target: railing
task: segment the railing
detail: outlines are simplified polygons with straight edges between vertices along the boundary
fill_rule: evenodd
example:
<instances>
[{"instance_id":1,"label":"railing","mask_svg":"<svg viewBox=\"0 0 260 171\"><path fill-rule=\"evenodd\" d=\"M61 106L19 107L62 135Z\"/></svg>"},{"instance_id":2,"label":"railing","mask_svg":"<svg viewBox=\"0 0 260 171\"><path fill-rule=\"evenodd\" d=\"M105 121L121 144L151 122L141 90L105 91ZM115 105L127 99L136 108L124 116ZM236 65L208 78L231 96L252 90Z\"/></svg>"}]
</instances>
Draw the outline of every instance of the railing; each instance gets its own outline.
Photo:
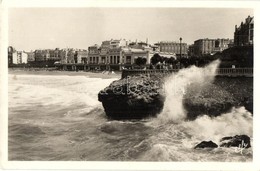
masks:
<instances>
[{"instance_id":1,"label":"railing","mask_svg":"<svg viewBox=\"0 0 260 171\"><path fill-rule=\"evenodd\" d=\"M253 68L220 68L216 70L217 74L218 75L222 75L226 76L224 75L231 76L251 76L252 78L253 74Z\"/></svg>"},{"instance_id":2,"label":"railing","mask_svg":"<svg viewBox=\"0 0 260 171\"><path fill-rule=\"evenodd\" d=\"M219 76L223 76L238 77L240 76L253 77L253 68L218 68L216 71L216 75ZM174 72L178 72L180 70L178 69L164 70L156 69L152 70L148 69L150 70L123 70L122 73L122 78L124 78L128 76L134 75L147 74L152 74L159 73L164 74L166 75Z\"/></svg>"}]
</instances>

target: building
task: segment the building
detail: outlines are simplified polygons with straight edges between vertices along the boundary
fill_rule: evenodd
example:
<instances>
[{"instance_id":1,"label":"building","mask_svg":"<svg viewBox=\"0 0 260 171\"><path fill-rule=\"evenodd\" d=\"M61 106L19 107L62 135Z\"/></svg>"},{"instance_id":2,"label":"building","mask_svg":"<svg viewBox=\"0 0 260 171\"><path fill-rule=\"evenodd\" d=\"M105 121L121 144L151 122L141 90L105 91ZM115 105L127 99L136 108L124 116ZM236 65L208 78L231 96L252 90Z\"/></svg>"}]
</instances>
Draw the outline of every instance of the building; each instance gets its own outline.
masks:
<instances>
[{"instance_id":1,"label":"building","mask_svg":"<svg viewBox=\"0 0 260 171\"><path fill-rule=\"evenodd\" d=\"M211 54L214 50L215 43L215 39L210 39L206 38L208 39L201 39L194 41L194 55L199 56Z\"/></svg>"},{"instance_id":2,"label":"building","mask_svg":"<svg viewBox=\"0 0 260 171\"><path fill-rule=\"evenodd\" d=\"M76 50L72 48L68 49L67 50L66 56L67 62L67 63L71 63L72 64L77 63L77 57Z\"/></svg>"},{"instance_id":3,"label":"building","mask_svg":"<svg viewBox=\"0 0 260 171\"><path fill-rule=\"evenodd\" d=\"M50 55L49 50L44 50L38 49L40 50L36 50L34 51L35 55L35 61L40 62L45 61L50 58Z\"/></svg>"},{"instance_id":4,"label":"building","mask_svg":"<svg viewBox=\"0 0 260 171\"><path fill-rule=\"evenodd\" d=\"M124 67L133 67L132 65L136 64L136 59L140 57L141 58L145 58L146 60L146 64L150 64L150 60L152 56L156 53L159 53L161 56L171 58L169 57L173 57L176 58L176 54L173 52L160 52L159 50L160 46L152 45L154 46L147 44L148 40L145 42L132 42L130 43L124 39L116 40L110 39L112 40L107 40L102 42L100 46L96 44L88 47L87 60L89 65L88 66L89 69L114 70L122 69ZM184 48L183 55L187 55L187 48ZM184 42L183 47L187 47L187 46Z\"/></svg>"},{"instance_id":5,"label":"building","mask_svg":"<svg viewBox=\"0 0 260 171\"><path fill-rule=\"evenodd\" d=\"M199 56L210 55L214 54L218 52L221 52L229 47L228 45L232 42L232 39L212 39L204 38L206 39L201 39L194 41L193 49L193 53L195 56Z\"/></svg>"},{"instance_id":6,"label":"building","mask_svg":"<svg viewBox=\"0 0 260 171\"><path fill-rule=\"evenodd\" d=\"M128 46L128 42L124 39L120 39L118 40L110 39L112 40L107 40L102 42L101 46L100 46L96 44L94 46L90 46L88 49L88 63L91 64L119 64L121 60L121 48L127 47Z\"/></svg>"},{"instance_id":7,"label":"building","mask_svg":"<svg viewBox=\"0 0 260 171\"><path fill-rule=\"evenodd\" d=\"M111 49L110 41L103 41L100 48L100 62L101 64L105 64L109 63L109 57L108 55L110 47Z\"/></svg>"},{"instance_id":8,"label":"building","mask_svg":"<svg viewBox=\"0 0 260 171\"><path fill-rule=\"evenodd\" d=\"M34 51L34 56L34 61L38 62L49 61L63 61L63 63L66 63L67 59L66 55L67 55L65 51L69 50L67 49L61 49L61 50L58 48L54 48L56 49L39 49ZM33 60L33 56L32 56L33 54L30 52L27 54L30 55L30 61L32 61Z\"/></svg>"},{"instance_id":9,"label":"building","mask_svg":"<svg viewBox=\"0 0 260 171\"><path fill-rule=\"evenodd\" d=\"M127 47L128 48L123 48L122 50L122 54L121 63L124 65L131 65L135 64L136 60L138 57L147 59L146 62L147 60L146 64L148 64L150 60L149 59L149 51L143 50L144 49L139 49Z\"/></svg>"},{"instance_id":10,"label":"building","mask_svg":"<svg viewBox=\"0 0 260 171\"><path fill-rule=\"evenodd\" d=\"M194 44L190 45L189 44L188 51L188 56L194 56Z\"/></svg>"},{"instance_id":11,"label":"building","mask_svg":"<svg viewBox=\"0 0 260 171\"><path fill-rule=\"evenodd\" d=\"M129 43L128 47L135 49L144 49L148 47L149 47L147 43L140 41L142 42L133 42Z\"/></svg>"},{"instance_id":12,"label":"building","mask_svg":"<svg viewBox=\"0 0 260 171\"><path fill-rule=\"evenodd\" d=\"M12 61L13 59L13 64L27 64L28 60L28 56L27 53L26 53L22 51L17 51L13 53L13 57Z\"/></svg>"},{"instance_id":13,"label":"building","mask_svg":"<svg viewBox=\"0 0 260 171\"><path fill-rule=\"evenodd\" d=\"M124 39L115 40L111 39L110 42L110 48L114 48L125 47L128 45L128 42Z\"/></svg>"},{"instance_id":14,"label":"building","mask_svg":"<svg viewBox=\"0 0 260 171\"><path fill-rule=\"evenodd\" d=\"M239 27L235 26L234 39L234 46L238 46L253 45L254 29L254 17L252 17L248 16L245 20L245 23L241 22L240 26Z\"/></svg>"},{"instance_id":15,"label":"building","mask_svg":"<svg viewBox=\"0 0 260 171\"><path fill-rule=\"evenodd\" d=\"M78 50L77 52L76 50L77 61L74 63L78 63L87 64L88 55L88 51L86 50Z\"/></svg>"},{"instance_id":16,"label":"building","mask_svg":"<svg viewBox=\"0 0 260 171\"><path fill-rule=\"evenodd\" d=\"M176 56L187 56L188 52L188 48L187 43L182 43L170 41L161 41L161 42L154 44L158 46L159 46L160 52L167 52L176 54Z\"/></svg>"},{"instance_id":17,"label":"building","mask_svg":"<svg viewBox=\"0 0 260 171\"><path fill-rule=\"evenodd\" d=\"M58 53L58 54L60 58L60 63L62 64L66 64L67 62L67 50L65 49L60 49Z\"/></svg>"},{"instance_id":18,"label":"building","mask_svg":"<svg viewBox=\"0 0 260 171\"><path fill-rule=\"evenodd\" d=\"M155 45L150 45L150 49L151 47L152 51L156 52L159 52L159 46Z\"/></svg>"},{"instance_id":19,"label":"building","mask_svg":"<svg viewBox=\"0 0 260 171\"><path fill-rule=\"evenodd\" d=\"M91 64L98 64L100 60L99 61L100 55L100 48L96 43L95 45L88 47L88 60L89 58L88 63Z\"/></svg>"},{"instance_id":20,"label":"building","mask_svg":"<svg viewBox=\"0 0 260 171\"><path fill-rule=\"evenodd\" d=\"M34 62L35 60L35 54L32 50L31 52L27 52L28 58L28 64L30 62Z\"/></svg>"},{"instance_id":21,"label":"building","mask_svg":"<svg viewBox=\"0 0 260 171\"><path fill-rule=\"evenodd\" d=\"M12 46L9 46L8 49L8 65L13 64L13 54L15 50Z\"/></svg>"},{"instance_id":22,"label":"building","mask_svg":"<svg viewBox=\"0 0 260 171\"><path fill-rule=\"evenodd\" d=\"M59 48L54 48L56 49L49 49L45 50L49 53L49 56L47 56L46 60L53 61L60 61L61 59L61 57L59 55L59 50L60 52Z\"/></svg>"},{"instance_id":23,"label":"building","mask_svg":"<svg viewBox=\"0 0 260 171\"><path fill-rule=\"evenodd\" d=\"M120 64L122 59L122 48L120 47L114 48L116 47L109 49L108 56L109 60L109 64Z\"/></svg>"}]
</instances>

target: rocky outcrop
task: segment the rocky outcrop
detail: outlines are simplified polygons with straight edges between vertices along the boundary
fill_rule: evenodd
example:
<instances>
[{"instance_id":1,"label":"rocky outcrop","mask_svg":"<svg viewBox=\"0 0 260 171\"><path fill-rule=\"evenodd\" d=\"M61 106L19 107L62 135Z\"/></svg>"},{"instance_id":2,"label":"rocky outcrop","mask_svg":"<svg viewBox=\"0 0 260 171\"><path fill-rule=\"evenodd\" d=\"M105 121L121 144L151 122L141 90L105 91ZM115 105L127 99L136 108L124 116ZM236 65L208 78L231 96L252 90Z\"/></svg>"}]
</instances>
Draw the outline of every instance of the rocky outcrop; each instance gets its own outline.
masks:
<instances>
[{"instance_id":1,"label":"rocky outcrop","mask_svg":"<svg viewBox=\"0 0 260 171\"><path fill-rule=\"evenodd\" d=\"M218 86L214 84L211 83L203 87L201 87L197 85L192 84L187 87L187 92L184 96L183 100L183 104L187 112L187 119L195 119L197 116L207 114L205 115L212 116L217 116L228 111L234 106L239 103L229 92Z\"/></svg>"},{"instance_id":2,"label":"rocky outcrop","mask_svg":"<svg viewBox=\"0 0 260 171\"><path fill-rule=\"evenodd\" d=\"M238 77L234 78L230 77L216 77L213 83L215 85L230 93L229 94L239 103L234 104L237 106L243 106L249 111L253 114L253 78L247 77Z\"/></svg>"},{"instance_id":3,"label":"rocky outcrop","mask_svg":"<svg viewBox=\"0 0 260 171\"><path fill-rule=\"evenodd\" d=\"M197 144L194 148L194 149L201 148L216 148L219 146L217 144L211 141L202 141L201 143Z\"/></svg>"},{"instance_id":4,"label":"rocky outcrop","mask_svg":"<svg viewBox=\"0 0 260 171\"><path fill-rule=\"evenodd\" d=\"M229 137L224 137L219 141L221 142L220 147L233 147L246 148L250 148L251 146L250 141L250 137L246 135L235 135L237 136Z\"/></svg>"},{"instance_id":5,"label":"rocky outcrop","mask_svg":"<svg viewBox=\"0 0 260 171\"><path fill-rule=\"evenodd\" d=\"M187 119L195 119L197 116L206 114L206 115L214 117L227 112L233 107L243 106L249 111L253 114L253 78L239 77L235 78L221 77L216 77L213 82L203 86L194 83L189 85L183 99L183 105L187 112Z\"/></svg>"},{"instance_id":6,"label":"rocky outcrop","mask_svg":"<svg viewBox=\"0 0 260 171\"><path fill-rule=\"evenodd\" d=\"M139 75L133 76L116 81L110 84L111 85L99 92L98 97L99 101L102 103L106 113L110 118L117 119L138 119L151 116L154 116L160 112L164 105L165 95L161 85L164 83L163 75L152 74L154 75ZM253 111L253 79L240 77L236 78L216 77L214 81L205 85L193 83L186 88L186 92L183 97L183 105L186 111L188 120L196 119L200 115L207 115L213 117L226 113L233 107L243 106L252 113Z\"/></svg>"},{"instance_id":7,"label":"rocky outcrop","mask_svg":"<svg viewBox=\"0 0 260 171\"><path fill-rule=\"evenodd\" d=\"M138 119L156 115L156 114L160 113L163 108L165 97L164 93L163 93L161 88L162 82L159 77L155 76L144 75L140 76L135 76L129 77L116 81L112 82L108 87L98 93L98 99L102 104L104 108L106 114L109 118L118 119Z\"/></svg>"}]
</instances>

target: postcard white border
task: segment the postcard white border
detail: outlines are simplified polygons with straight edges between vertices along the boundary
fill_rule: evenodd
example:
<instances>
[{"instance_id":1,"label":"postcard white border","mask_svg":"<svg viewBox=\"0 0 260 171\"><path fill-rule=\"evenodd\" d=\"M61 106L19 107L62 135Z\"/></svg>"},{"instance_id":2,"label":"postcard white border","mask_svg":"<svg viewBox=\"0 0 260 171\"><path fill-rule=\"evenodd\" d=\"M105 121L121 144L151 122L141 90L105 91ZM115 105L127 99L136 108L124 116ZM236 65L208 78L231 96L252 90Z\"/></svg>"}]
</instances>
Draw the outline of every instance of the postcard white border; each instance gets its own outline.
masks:
<instances>
[{"instance_id":1,"label":"postcard white border","mask_svg":"<svg viewBox=\"0 0 260 171\"><path fill-rule=\"evenodd\" d=\"M260 18L260 2L256 1L177 1L153 1L149 0L127 1L105 0L96 1L92 0L22 0L3 0L1 6L1 38L0 77L0 127L1 135L0 139L1 149L0 154L1 166L7 169L68 169L113 170L260 170L260 164L256 161L260 161L259 154L260 156L259 143L259 124L260 120L259 109L257 106L257 102L259 102L259 84L260 82L258 74L260 70L259 67L259 58L260 54L258 49L259 41L259 33L256 31L260 30L259 24ZM7 135L8 114L7 116L8 94L8 88L7 79L8 75L7 62L7 57L8 37L8 19L7 14L8 8L14 8L29 7L66 7L70 8L83 7L144 7L148 8L151 7L170 7L179 8L183 7L187 8L254 8L254 31L254 93L254 119L253 124L254 134L253 162L240 163L236 162L154 162L99 162L77 161L73 162L71 161L61 162L63 161L56 162L20 161L8 161L7 145L8 141Z\"/></svg>"}]
</instances>

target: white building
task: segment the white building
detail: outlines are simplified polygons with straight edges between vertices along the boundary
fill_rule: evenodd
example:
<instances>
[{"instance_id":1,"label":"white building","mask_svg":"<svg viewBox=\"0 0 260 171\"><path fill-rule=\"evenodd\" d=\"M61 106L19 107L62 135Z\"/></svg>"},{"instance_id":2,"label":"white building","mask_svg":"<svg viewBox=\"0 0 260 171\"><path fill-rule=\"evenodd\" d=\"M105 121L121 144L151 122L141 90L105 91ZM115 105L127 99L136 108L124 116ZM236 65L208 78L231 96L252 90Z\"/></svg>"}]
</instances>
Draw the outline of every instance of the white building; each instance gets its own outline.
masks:
<instances>
[{"instance_id":1,"label":"white building","mask_svg":"<svg viewBox=\"0 0 260 171\"><path fill-rule=\"evenodd\" d=\"M113 48L126 47L128 43L125 39L121 39L117 40L111 39L110 42L110 48Z\"/></svg>"},{"instance_id":2,"label":"white building","mask_svg":"<svg viewBox=\"0 0 260 171\"><path fill-rule=\"evenodd\" d=\"M20 51L17 51L13 53L13 64L26 64L28 61L28 54L24 52Z\"/></svg>"},{"instance_id":3,"label":"white building","mask_svg":"<svg viewBox=\"0 0 260 171\"><path fill-rule=\"evenodd\" d=\"M77 63L82 63L86 64L87 62L88 55L88 51L86 50L81 50L76 52L77 54Z\"/></svg>"},{"instance_id":4,"label":"white building","mask_svg":"<svg viewBox=\"0 0 260 171\"><path fill-rule=\"evenodd\" d=\"M147 60L146 64L147 63L148 65L150 61L149 60L149 52L145 50L141 49L129 48L123 48L122 51L122 64L134 64L136 59L139 57L144 58L148 59Z\"/></svg>"}]
</instances>

